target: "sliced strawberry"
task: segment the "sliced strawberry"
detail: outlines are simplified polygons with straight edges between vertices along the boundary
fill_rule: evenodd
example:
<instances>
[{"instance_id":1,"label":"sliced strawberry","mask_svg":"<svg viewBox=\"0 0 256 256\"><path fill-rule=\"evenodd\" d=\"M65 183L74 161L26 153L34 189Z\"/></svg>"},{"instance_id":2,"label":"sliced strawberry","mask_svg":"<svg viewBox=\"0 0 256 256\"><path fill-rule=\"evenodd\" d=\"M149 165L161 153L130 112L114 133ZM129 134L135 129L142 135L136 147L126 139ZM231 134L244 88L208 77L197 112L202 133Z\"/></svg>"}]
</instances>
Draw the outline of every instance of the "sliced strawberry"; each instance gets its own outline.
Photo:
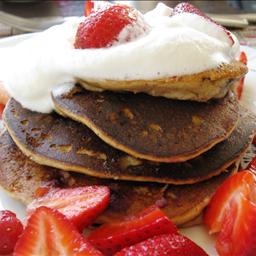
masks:
<instances>
[{"instance_id":1,"label":"sliced strawberry","mask_svg":"<svg viewBox=\"0 0 256 256\"><path fill-rule=\"evenodd\" d=\"M249 171L241 171L226 180L218 189L212 199L205 213L204 218L205 223L210 233L219 233L217 239L216 248L220 255L224 256L229 255L237 255L241 256L246 255L256 255L256 179L253 173Z\"/></svg>"},{"instance_id":2,"label":"sliced strawberry","mask_svg":"<svg viewBox=\"0 0 256 256\"><path fill-rule=\"evenodd\" d=\"M226 211L223 219L223 230L219 234L217 238L216 247L218 253L222 256L238 255L241 256L252 256L256 255L256 204L252 202L244 197L241 197L239 201L236 202L235 200L230 203L230 210Z\"/></svg>"},{"instance_id":3,"label":"sliced strawberry","mask_svg":"<svg viewBox=\"0 0 256 256\"><path fill-rule=\"evenodd\" d=\"M2 119L2 115L5 105L1 104L0 105L0 119Z\"/></svg>"},{"instance_id":4,"label":"sliced strawberry","mask_svg":"<svg viewBox=\"0 0 256 256\"><path fill-rule=\"evenodd\" d=\"M41 197L36 199L28 206L27 210L29 216L38 206L45 206L59 210L63 214L77 227L79 231L82 231L84 227L92 223L95 218L105 209L109 202L110 196L110 192L108 187L104 186L89 186L85 187L81 187L62 189L52 189L46 194Z\"/></svg>"},{"instance_id":5,"label":"sliced strawberry","mask_svg":"<svg viewBox=\"0 0 256 256\"><path fill-rule=\"evenodd\" d=\"M230 40L230 41L233 46L234 42L234 41L229 31L227 30L219 24L214 21L204 13L200 10L196 8L196 7L189 3L183 2L184 3L180 3L174 7L172 15L176 15L182 13L191 13L199 15L199 16L203 17L208 20L215 24L219 27L224 30Z\"/></svg>"},{"instance_id":6,"label":"sliced strawberry","mask_svg":"<svg viewBox=\"0 0 256 256\"><path fill-rule=\"evenodd\" d=\"M254 173L255 175L256 173L256 156L255 156L248 165L246 169Z\"/></svg>"},{"instance_id":7,"label":"sliced strawberry","mask_svg":"<svg viewBox=\"0 0 256 256\"><path fill-rule=\"evenodd\" d=\"M240 100L243 92L244 85L244 81L245 77L242 77L239 82L239 83L236 88L237 95L239 100ZM240 54L239 61L244 64L247 65L247 57L245 53L246 52L241 52Z\"/></svg>"},{"instance_id":8,"label":"sliced strawberry","mask_svg":"<svg viewBox=\"0 0 256 256\"><path fill-rule=\"evenodd\" d=\"M168 219L160 209L155 206L152 206L145 211L129 219L122 222L112 223L106 224L91 232L88 238L92 244L106 255L111 255L125 247L130 245L135 244L155 235L163 234L168 233L177 233L177 229L175 225Z\"/></svg>"},{"instance_id":9,"label":"sliced strawberry","mask_svg":"<svg viewBox=\"0 0 256 256\"><path fill-rule=\"evenodd\" d=\"M139 13L133 8L129 6L123 5L113 5L107 4L91 13L79 26L76 35L74 46L76 49L97 48L110 47L113 43L118 41L118 37L121 31L128 25L135 25L137 24L137 20ZM132 32L127 34L127 35L123 40L126 42L130 41L138 36L142 33L143 29L137 29ZM140 24L137 25L140 28Z\"/></svg>"},{"instance_id":10,"label":"sliced strawberry","mask_svg":"<svg viewBox=\"0 0 256 256\"><path fill-rule=\"evenodd\" d=\"M84 14L85 16L89 16L91 13L94 7L94 1L88 0L86 0L84 7Z\"/></svg>"},{"instance_id":11,"label":"sliced strawberry","mask_svg":"<svg viewBox=\"0 0 256 256\"><path fill-rule=\"evenodd\" d=\"M58 255L87 256L102 256L102 254L97 250L80 234L78 232L71 222L69 222L65 216L56 210L45 207L42 206L35 210L29 219L26 227L23 233L17 243L14 252L13 256Z\"/></svg>"},{"instance_id":12,"label":"sliced strawberry","mask_svg":"<svg viewBox=\"0 0 256 256\"><path fill-rule=\"evenodd\" d=\"M132 246L125 248L119 252L114 255L117 256L148 256L152 255L157 256L161 256L165 255L172 256L207 256L207 253L201 248L193 242L187 238L179 234L163 234L149 239Z\"/></svg>"},{"instance_id":13,"label":"sliced strawberry","mask_svg":"<svg viewBox=\"0 0 256 256\"><path fill-rule=\"evenodd\" d=\"M21 220L18 220L15 214L7 210L3 210L5 211L0 211L0 255L4 255L12 253L15 245L17 241L23 230L23 226L20 221Z\"/></svg>"}]
</instances>

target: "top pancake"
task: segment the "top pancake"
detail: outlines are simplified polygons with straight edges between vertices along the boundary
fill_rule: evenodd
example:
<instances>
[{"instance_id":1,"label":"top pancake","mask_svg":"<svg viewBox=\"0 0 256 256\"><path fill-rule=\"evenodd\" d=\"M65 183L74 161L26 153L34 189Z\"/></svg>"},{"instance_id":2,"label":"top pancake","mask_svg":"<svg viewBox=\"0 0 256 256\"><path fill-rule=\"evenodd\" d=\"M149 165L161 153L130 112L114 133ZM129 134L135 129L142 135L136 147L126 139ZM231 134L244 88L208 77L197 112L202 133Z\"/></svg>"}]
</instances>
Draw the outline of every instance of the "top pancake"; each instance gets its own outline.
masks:
<instances>
[{"instance_id":1,"label":"top pancake","mask_svg":"<svg viewBox=\"0 0 256 256\"><path fill-rule=\"evenodd\" d=\"M196 157L209 149L229 136L237 123L238 117L238 102L234 93L229 93L225 98L207 103L202 103L187 101L181 101L169 100L162 97L154 97L144 94L121 94L109 92L94 92L88 91L76 86L73 90L66 94L53 96L55 107L58 112L84 124L94 131L100 138L110 145L135 157L158 162L182 162Z\"/></svg>"},{"instance_id":2,"label":"top pancake","mask_svg":"<svg viewBox=\"0 0 256 256\"><path fill-rule=\"evenodd\" d=\"M234 61L228 64L223 64L213 69L194 74L168 77L152 80L114 80L92 79L88 79L81 81L82 85L89 90L98 91L103 90L118 91L116 92L124 91L135 92L133 93L143 92L155 96L161 96L172 99L187 100L192 100L204 102L214 98L221 98L225 96L230 88L243 76L247 73L247 66L238 61Z\"/></svg>"},{"instance_id":3,"label":"top pancake","mask_svg":"<svg viewBox=\"0 0 256 256\"><path fill-rule=\"evenodd\" d=\"M230 165L238 160L251 142L256 126L254 115L242 108L240 112L241 117L238 125L235 130L228 139L220 143L210 150L198 157L189 161L181 163L157 163L144 160L139 160L113 148L101 140L87 127L69 119L66 119L56 114L40 114L23 108L19 103L12 99L5 108L4 117L5 124L10 134L15 142L22 152L31 158L37 163L54 167L64 170L79 172L89 175L101 178L154 182L174 184L189 184L208 179L222 172Z\"/></svg>"}]
</instances>

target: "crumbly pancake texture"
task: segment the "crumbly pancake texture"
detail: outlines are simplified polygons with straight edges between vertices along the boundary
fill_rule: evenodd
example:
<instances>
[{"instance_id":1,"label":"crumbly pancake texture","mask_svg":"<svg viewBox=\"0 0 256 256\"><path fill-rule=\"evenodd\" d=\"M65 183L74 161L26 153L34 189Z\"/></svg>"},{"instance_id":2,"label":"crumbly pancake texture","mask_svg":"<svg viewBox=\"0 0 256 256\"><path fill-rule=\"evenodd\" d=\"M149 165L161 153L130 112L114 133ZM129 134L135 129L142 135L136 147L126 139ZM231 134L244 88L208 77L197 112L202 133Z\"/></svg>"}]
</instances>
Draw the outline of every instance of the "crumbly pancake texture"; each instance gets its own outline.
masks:
<instances>
[{"instance_id":1,"label":"crumbly pancake texture","mask_svg":"<svg viewBox=\"0 0 256 256\"><path fill-rule=\"evenodd\" d=\"M73 187L91 185L106 185L110 187L111 191L111 197L110 204L106 211L95 221L100 224L115 221L124 217L138 212L151 205L156 204L161 207L168 217L178 225L189 222L197 217L208 203L212 195L220 184L235 170L234 166L220 175L204 182L198 183L194 185L184 185L180 186L152 183L126 182L94 178L81 174L70 172L66 172L50 167L40 165L32 161L21 152L10 137L6 130L0 137L0 185L12 196L26 204L30 203L35 197L38 188L50 184L54 187Z\"/></svg>"},{"instance_id":2,"label":"crumbly pancake texture","mask_svg":"<svg viewBox=\"0 0 256 256\"><path fill-rule=\"evenodd\" d=\"M232 93L223 99L218 100L208 103L202 103L187 101L178 101L166 99L162 97L154 97L144 94L121 94L110 92L103 92L103 93L87 91L80 87L76 87L70 92L53 98L56 110L61 114L84 124L94 131L100 138L110 145L135 157L152 161L161 162L182 162L193 158L208 150L216 144L228 137L236 125L238 118L238 102L236 96Z\"/></svg>"},{"instance_id":3,"label":"crumbly pancake texture","mask_svg":"<svg viewBox=\"0 0 256 256\"><path fill-rule=\"evenodd\" d=\"M183 100L191 100L204 102L214 98L221 98L225 96L228 91L238 80L240 78L246 74L248 69L245 65L237 61L235 61L229 64L224 64L215 69L210 70L195 74L171 77L154 80L126 80L122 81L110 80L93 80L88 79L80 82L82 83L84 87L90 90L96 90L127 91L135 93L142 92L155 96L162 96L167 98Z\"/></svg>"},{"instance_id":4,"label":"crumbly pancake texture","mask_svg":"<svg viewBox=\"0 0 256 256\"><path fill-rule=\"evenodd\" d=\"M256 125L254 116L245 110L241 111L241 121L236 129L228 139L217 145L214 148L200 156L187 162L170 164L166 163L159 164L154 162L139 160L113 148L99 139L92 131L85 126L71 120L62 117L56 114L42 114L30 111L21 107L21 105L12 99L5 108L4 117L5 124L11 136L22 152L36 162L40 164L46 165L68 171L74 171L101 178L137 181L155 182L173 184L190 184L205 180L222 172L229 166L240 158L250 143L252 139Z\"/></svg>"}]
</instances>

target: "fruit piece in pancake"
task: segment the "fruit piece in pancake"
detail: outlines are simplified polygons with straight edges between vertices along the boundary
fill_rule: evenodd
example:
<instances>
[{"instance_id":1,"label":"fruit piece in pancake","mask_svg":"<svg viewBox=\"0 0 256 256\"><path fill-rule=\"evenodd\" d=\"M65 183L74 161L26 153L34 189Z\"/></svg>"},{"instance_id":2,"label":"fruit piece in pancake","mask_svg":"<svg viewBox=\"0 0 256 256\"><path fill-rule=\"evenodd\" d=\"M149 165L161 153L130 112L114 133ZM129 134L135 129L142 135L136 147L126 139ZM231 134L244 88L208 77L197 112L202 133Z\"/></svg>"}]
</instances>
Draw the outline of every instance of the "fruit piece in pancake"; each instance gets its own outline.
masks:
<instances>
[{"instance_id":1,"label":"fruit piece in pancake","mask_svg":"<svg viewBox=\"0 0 256 256\"><path fill-rule=\"evenodd\" d=\"M107 185L111 191L110 205L98 218L95 223L108 223L119 220L128 215L133 215L156 203L175 224L180 225L196 218L208 203L212 195L216 189L228 176L232 174L232 170L225 172L218 176L204 182L198 183L194 185L188 185L180 186L150 183L113 181L104 179L99 179L81 174L70 172L66 172L53 168L37 164L24 155L17 147L6 131L0 136L0 184L10 195L27 204L31 202L36 196L38 189L50 183L54 187L68 188L69 187L78 187L92 185Z\"/></svg>"},{"instance_id":2,"label":"fruit piece in pancake","mask_svg":"<svg viewBox=\"0 0 256 256\"><path fill-rule=\"evenodd\" d=\"M235 95L231 93L223 99L211 102L207 104L187 101L178 101L170 100L160 97L152 97L145 94L121 94L109 92L90 92L80 87L76 87L67 94L53 96L53 100L55 105L55 109L61 114L84 124L94 131L100 138L111 146L138 158L159 162L182 162L193 158L201 154L229 136L237 123L238 117L238 102Z\"/></svg>"},{"instance_id":3,"label":"fruit piece in pancake","mask_svg":"<svg viewBox=\"0 0 256 256\"><path fill-rule=\"evenodd\" d=\"M113 148L101 141L90 129L78 123L55 114L42 114L30 111L23 108L16 101L12 100L7 106L5 112L5 123L11 135L23 153L30 157L39 164L47 165L69 171L74 171L101 178L140 181L149 181L172 184L189 184L205 180L224 171L230 165L238 160L249 145L256 125L254 116L241 108L241 121L235 132L233 132L229 139L219 144L211 150L191 161L177 164L162 164L139 160ZM241 126L247 127L242 131Z\"/></svg>"}]
</instances>

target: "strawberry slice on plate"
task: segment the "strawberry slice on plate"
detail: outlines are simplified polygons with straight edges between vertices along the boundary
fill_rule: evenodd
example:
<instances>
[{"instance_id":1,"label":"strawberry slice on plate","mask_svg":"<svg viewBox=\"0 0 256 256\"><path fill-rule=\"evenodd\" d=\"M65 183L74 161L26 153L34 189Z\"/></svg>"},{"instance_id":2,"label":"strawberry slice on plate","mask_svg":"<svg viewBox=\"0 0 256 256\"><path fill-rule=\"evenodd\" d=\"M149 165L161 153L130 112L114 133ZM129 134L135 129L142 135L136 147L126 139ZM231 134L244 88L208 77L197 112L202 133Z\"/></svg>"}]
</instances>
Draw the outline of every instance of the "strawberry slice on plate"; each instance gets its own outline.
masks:
<instances>
[{"instance_id":1,"label":"strawberry slice on plate","mask_svg":"<svg viewBox=\"0 0 256 256\"><path fill-rule=\"evenodd\" d=\"M163 234L149 239L132 246L123 249L119 252L113 256L148 256L152 255L157 256L161 256L165 255L172 256L207 256L206 252L189 239L179 234Z\"/></svg>"},{"instance_id":2,"label":"strawberry slice on plate","mask_svg":"<svg viewBox=\"0 0 256 256\"><path fill-rule=\"evenodd\" d=\"M220 186L214 195L204 215L204 221L210 233L217 233L216 248L220 256L236 255L243 256L256 255L256 179L254 174L250 171L241 171L228 179Z\"/></svg>"},{"instance_id":3,"label":"strawberry slice on plate","mask_svg":"<svg viewBox=\"0 0 256 256\"><path fill-rule=\"evenodd\" d=\"M106 255L112 255L116 252L127 246L135 244L153 236L161 234L170 233L177 233L177 229L175 225L168 219L160 209L155 206L152 206L137 215L130 218L121 222L111 223L103 225L89 234L88 239L92 244Z\"/></svg>"},{"instance_id":4,"label":"strawberry slice on plate","mask_svg":"<svg viewBox=\"0 0 256 256\"><path fill-rule=\"evenodd\" d=\"M178 4L174 7L172 15L176 15L182 13L192 13L200 16L215 24L225 32L229 39L231 44L233 45L234 43L234 41L229 31L227 30L219 24L214 21L204 13L191 4L189 3L183 2Z\"/></svg>"},{"instance_id":5,"label":"strawberry slice on plate","mask_svg":"<svg viewBox=\"0 0 256 256\"><path fill-rule=\"evenodd\" d=\"M59 210L63 214L77 227L79 231L82 231L84 227L92 223L95 218L105 209L109 202L110 196L110 192L108 187L104 186L87 186L83 187L71 188L64 189L56 188L52 189L41 197L35 199L32 203L28 205L27 210L29 216L34 210L40 206L45 206Z\"/></svg>"},{"instance_id":6,"label":"strawberry slice on plate","mask_svg":"<svg viewBox=\"0 0 256 256\"><path fill-rule=\"evenodd\" d=\"M15 247L13 256L32 256L57 255L88 256L103 256L100 252L91 245L76 229L67 219L65 216L56 210L52 209L43 206L36 209L29 219L26 227Z\"/></svg>"},{"instance_id":7,"label":"strawberry slice on plate","mask_svg":"<svg viewBox=\"0 0 256 256\"><path fill-rule=\"evenodd\" d=\"M10 211L6 210L2 210L4 211L0 211L0 255L5 255L10 254L12 253L16 243L23 230L23 226L19 219L17 219L16 215Z\"/></svg>"}]
</instances>

